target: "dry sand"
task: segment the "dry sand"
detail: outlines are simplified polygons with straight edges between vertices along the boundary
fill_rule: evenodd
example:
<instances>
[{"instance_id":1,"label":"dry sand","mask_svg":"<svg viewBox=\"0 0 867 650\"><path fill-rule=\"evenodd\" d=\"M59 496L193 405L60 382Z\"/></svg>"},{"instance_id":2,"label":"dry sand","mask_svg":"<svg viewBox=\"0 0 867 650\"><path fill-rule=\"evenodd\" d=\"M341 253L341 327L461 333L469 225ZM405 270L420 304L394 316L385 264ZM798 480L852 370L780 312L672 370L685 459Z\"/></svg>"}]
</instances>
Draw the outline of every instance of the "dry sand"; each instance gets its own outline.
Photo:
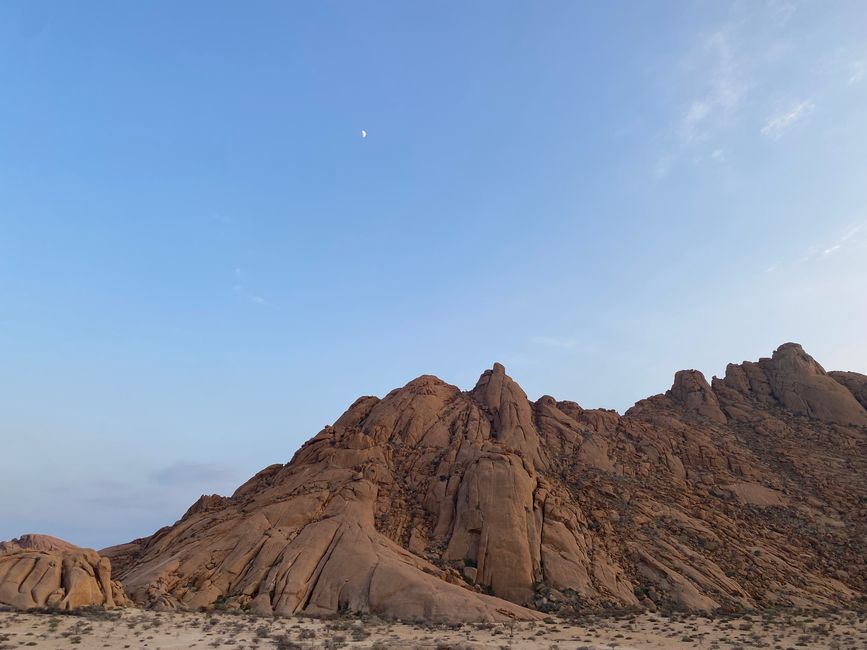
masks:
<instances>
[{"instance_id":1,"label":"dry sand","mask_svg":"<svg viewBox=\"0 0 867 650\"><path fill-rule=\"evenodd\" d=\"M440 650L472 648L570 650L582 649L683 648L734 649L867 648L867 614L860 612L813 613L809 612L768 612L732 618L650 614L610 617L584 617L573 622L551 617L542 623L484 624L450 626L405 624L381 621L373 617L321 620L306 618L264 618L228 613L163 613L133 609L72 614L0 612L0 650L24 648L87 648L134 649L223 648L235 650L288 650L314 648L424 648Z\"/></svg>"}]
</instances>

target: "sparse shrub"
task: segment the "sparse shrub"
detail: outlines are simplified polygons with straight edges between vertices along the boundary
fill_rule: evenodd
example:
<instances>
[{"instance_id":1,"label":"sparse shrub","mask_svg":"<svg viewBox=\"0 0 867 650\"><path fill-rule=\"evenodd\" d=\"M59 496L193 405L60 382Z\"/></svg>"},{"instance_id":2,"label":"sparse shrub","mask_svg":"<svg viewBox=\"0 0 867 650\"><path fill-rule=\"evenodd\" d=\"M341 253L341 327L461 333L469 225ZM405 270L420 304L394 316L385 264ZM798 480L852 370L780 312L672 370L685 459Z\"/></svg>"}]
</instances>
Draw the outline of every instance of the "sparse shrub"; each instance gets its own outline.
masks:
<instances>
[{"instance_id":1,"label":"sparse shrub","mask_svg":"<svg viewBox=\"0 0 867 650\"><path fill-rule=\"evenodd\" d=\"M351 634L353 641L361 641L365 639L370 636L370 632L362 626L355 626L352 631Z\"/></svg>"},{"instance_id":2,"label":"sparse shrub","mask_svg":"<svg viewBox=\"0 0 867 650\"><path fill-rule=\"evenodd\" d=\"M276 638L276 650L303 650L303 646L297 642L293 641L286 635L282 635Z\"/></svg>"}]
</instances>

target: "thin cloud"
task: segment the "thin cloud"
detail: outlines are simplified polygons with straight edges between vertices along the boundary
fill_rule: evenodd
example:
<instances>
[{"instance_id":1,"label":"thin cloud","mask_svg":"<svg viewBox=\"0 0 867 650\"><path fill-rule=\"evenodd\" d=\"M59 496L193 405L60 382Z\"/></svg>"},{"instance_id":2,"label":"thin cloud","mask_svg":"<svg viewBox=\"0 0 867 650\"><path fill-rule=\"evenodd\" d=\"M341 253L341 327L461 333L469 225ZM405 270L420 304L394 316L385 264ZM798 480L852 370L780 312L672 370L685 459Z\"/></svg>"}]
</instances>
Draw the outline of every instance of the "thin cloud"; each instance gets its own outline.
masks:
<instances>
[{"instance_id":1,"label":"thin cloud","mask_svg":"<svg viewBox=\"0 0 867 650\"><path fill-rule=\"evenodd\" d=\"M541 336L537 336L533 338L533 342L540 345L565 349L570 349L576 347L577 343L575 340Z\"/></svg>"},{"instance_id":2,"label":"thin cloud","mask_svg":"<svg viewBox=\"0 0 867 650\"><path fill-rule=\"evenodd\" d=\"M859 235L863 233L867 232L867 221L851 226L842 232L839 237L824 246L816 245L810 247L801 259L802 263L825 259L835 255L841 251L852 246L856 246L861 243L862 239Z\"/></svg>"},{"instance_id":3,"label":"thin cloud","mask_svg":"<svg viewBox=\"0 0 867 650\"><path fill-rule=\"evenodd\" d=\"M862 59L852 64L852 71L847 83L850 85L854 85L862 81L867 75L867 59Z\"/></svg>"},{"instance_id":4,"label":"thin cloud","mask_svg":"<svg viewBox=\"0 0 867 650\"><path fill-rule=\"evenodd\" d=\"M704 77L698 79L699 84L704 86L705 91L690 102L680 121L679 131L682 139L687 142L693 142L706 140L727 122L740 106L747 92L747 83L743 80L741 70L742 66L736 53L731 34L726 30L718 30L705 39L693 65L704 74L708 71Z\"/></svg>"},{"instance_id":5,"label":"thin cloud","mask_svg":"<svg viewBox=\"0 0 867 650\"><path fill-rule=\"evenodd\" d=\"M684 115L681 120L680 129L681 136L685 141L690 142L705 138L706 136L702 129L703 123L711 111L711 106L707 101L699 100L692 103Z\"/></svg>"},{"instance_id":6,"label":"thin cloud","mask_svg":"<svg viewBox=\"0 0 867 650\"><path fill-rule=\"evenodd\" d=\"M835 253L848 244L856 242L856 236L865 229L867 222L865 222L849 228L830 246L826 248L822 251L822 255L826 257Z\"/></svg>"},{"instance_id":7,"label":"thin cloud","mask_svg":"<svg viewBox=\"0 0 867 650\"><path fill-rule=\"evenodd\" d=\"M791 18L797 10L795 3L785 0L770 0L768 6L772 18L780 25L785 25Z\"/></svg>"},{"instance_id":8,"label":"thin cloud","mask_svg":"<svg viewBox=\"0 0 867 650\"><path fill-rule=\"evenodd\" d=\"M171 501L164 496L135 492L131 491L127 493L117 493L105 492L82 497L81 502L87 506L123 512L135 510L163 513L170 509L172 505Z\"/></svg>"},{"instance_id":9,"label":"thin cloud","mask_svg":"<svg viewBox=\"0 0 867 650\"><path fill-rule=\"evenodd\" d=\"M224 466L212 463L201 463L180 461L168 466L153 473L152 477L154 481L162 485L212 484L234 479L234 473Z\"/></svg>"},{"instance_id":10,"label":"thin cloud","mask_svg":"<svg viewBox=\"0 0 867 650\"><path fill-rule=\"evenodd\" d=\"M654 167L655 176L659 179L666 177L677 160L685 155L694 160L705 158L708 154L695 155L695 148L701 146L714 139L731 123L743 104L749 88L745 75L746 66L735 45L735 39L728 28L717 30L706 37L683 61L682 68L688 74L681 84L685 87L692 87L698 89L682 104L683 108L671 128L668 147L658 158Z\"/></svg>"},{"instance_id":11,"label":"thin cloud","mask_svg":"<svg viewBox=\"0 0 867 650\"><path fill-rule=\"evenodd\" d=\"M239 282L235 282L232 286L232 290L235 295L248 299L252 303L263 306L271 307L273 304L263 296L250 292L244 285ZM235 269L235 274L237 278L241 275L241 271L240 267Z\"/></svg>"},{"instance_id":12,"label":"thin cloud","mask_svg":"<svg viewBox=\"0 0 867 650\"><path fill-rule=\"evenodd\" d=\"M761 130L761 134L773 140L778 140L793 126L809 115L815 109L815 105L812 101L806 100L798 103L781 113L771 117Z\"/></svg>"},{"instance_id":13,"label":"thin cloud","mask_svg":"<svg viewBox=\"0 0 867 650\"><path fill-rule=\"evenodd\" d=\"M665 154L658 159L654 166L654 173L657 179L662 179L667 176L671 168L671 158Z\"/></svg>"}]
</instances>

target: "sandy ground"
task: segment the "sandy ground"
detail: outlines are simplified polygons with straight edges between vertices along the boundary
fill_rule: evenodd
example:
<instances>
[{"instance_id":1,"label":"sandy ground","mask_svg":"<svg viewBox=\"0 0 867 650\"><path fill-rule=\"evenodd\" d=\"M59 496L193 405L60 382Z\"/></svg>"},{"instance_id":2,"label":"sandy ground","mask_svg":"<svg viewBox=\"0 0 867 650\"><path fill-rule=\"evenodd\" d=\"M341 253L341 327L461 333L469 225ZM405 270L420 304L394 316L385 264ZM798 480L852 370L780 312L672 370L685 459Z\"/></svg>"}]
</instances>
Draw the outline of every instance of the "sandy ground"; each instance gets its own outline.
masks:
<instances>
[{"instance_id":1,"label":"sandy ground","mask_svg":"<svg viewBox=\"0 0 867 650\"><path fill-rule=\"evenodd\" d=\"M67 614L0 612L0 650L34 647L50 649L61 648L161 649L194 648L223 648L235 650L291 650L313 648L379 649L420 648L435 650L467 650L475 648L569 650L652 648L687 648L734 649L867 648L867 612L810 613L780 612L730 618L707 618L682 614L667 616L652 614L612 617L584 617L574 622L549 617L544 623L482 624L453 626L415 625L385 622L370 617L323 620L304 618L284 619L222 613L162 613L133 609Z\"/></svg>"}]
</instances>

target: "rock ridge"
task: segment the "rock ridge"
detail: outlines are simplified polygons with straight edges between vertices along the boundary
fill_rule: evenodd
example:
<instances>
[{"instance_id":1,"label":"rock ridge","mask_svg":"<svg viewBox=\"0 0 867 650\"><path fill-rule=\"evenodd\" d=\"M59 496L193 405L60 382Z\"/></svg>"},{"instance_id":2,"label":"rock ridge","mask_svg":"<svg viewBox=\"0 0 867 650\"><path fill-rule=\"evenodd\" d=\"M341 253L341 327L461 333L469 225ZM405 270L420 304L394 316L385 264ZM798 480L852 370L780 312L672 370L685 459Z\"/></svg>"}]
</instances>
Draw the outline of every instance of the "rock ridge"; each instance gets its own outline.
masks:
<instances>
[{"instance_id":1,"label":"rock ridge","mask_svg":"<svg viewBox=\"0 0 867 650\"><path fill-rule=\"evenodd\" d=\"M104 550L134 602L156 608L224 607L278 615L331 615L346 611L367 612L385 617L447 622L539 617L548 612L590 611L605 608L681 608L695 610L848 606L867 595L867 377L854 373L828 373L797 344L783 344L768 358L729 365L723 378L708 380L697 370L679 371L668 392L639 401L623 415L544 395L533 403L499 363L483 373L473 388L467 391L425 374L382 397L360 397L333 423L308 440L286 464L271 464L228 496L203 495L178 522L142 539Z\"/></svg>"}]
</instances>

